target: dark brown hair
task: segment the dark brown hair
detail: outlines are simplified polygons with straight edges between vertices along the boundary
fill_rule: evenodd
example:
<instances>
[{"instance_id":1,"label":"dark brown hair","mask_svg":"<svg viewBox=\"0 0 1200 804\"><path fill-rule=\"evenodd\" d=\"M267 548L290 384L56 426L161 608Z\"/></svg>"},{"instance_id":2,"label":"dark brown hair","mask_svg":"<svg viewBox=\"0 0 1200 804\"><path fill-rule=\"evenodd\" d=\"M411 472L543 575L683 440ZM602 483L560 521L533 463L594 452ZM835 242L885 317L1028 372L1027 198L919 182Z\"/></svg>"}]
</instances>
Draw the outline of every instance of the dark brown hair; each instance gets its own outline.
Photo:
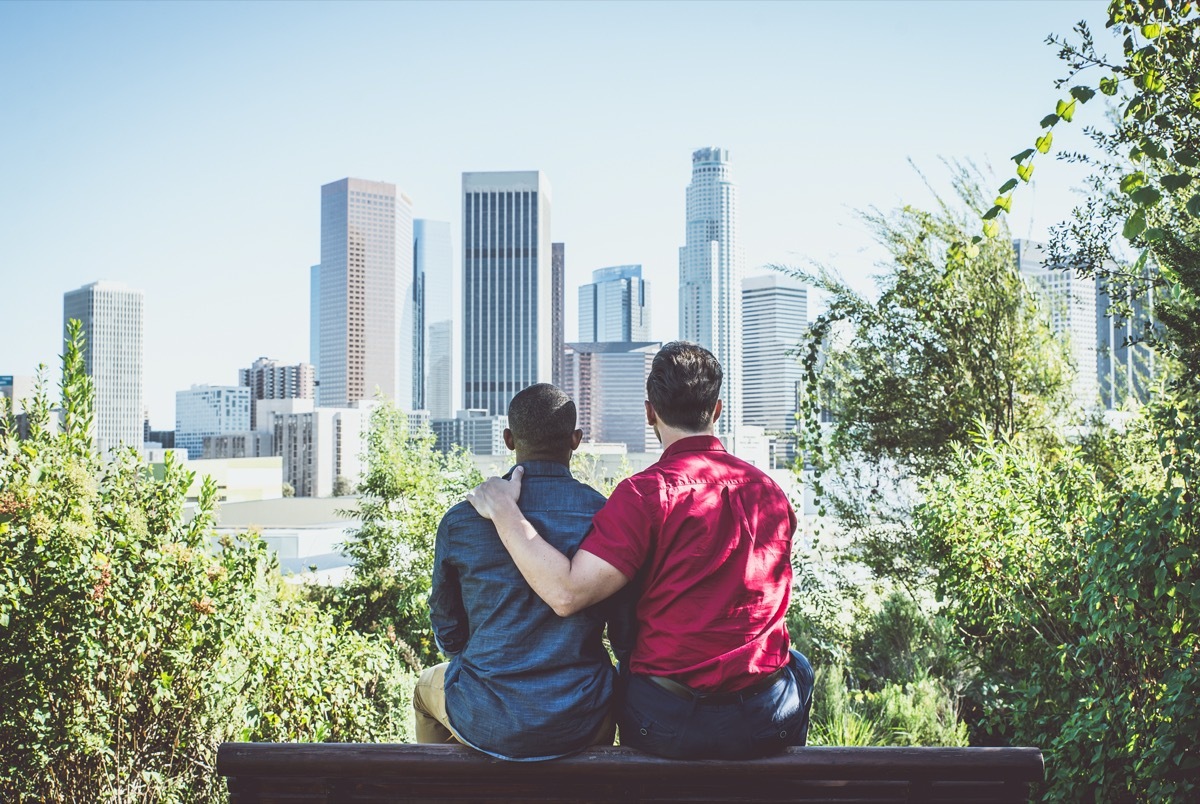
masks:
<instances>
[{"instance_id":1,"label":"dark brown hair","mask_svg":"<svg viewBox=\"0 0 1200 804\"><path fill-rule=\"evenodd\" d=\"M722 367L712 353L697 344L684 341L675 341L664 345L654 358L647 382L647 397L659 418L668 425L685 431L698 432L705 430L712 424L712 415L720 394L723 377Z\"/></svg>"}]
</instances>

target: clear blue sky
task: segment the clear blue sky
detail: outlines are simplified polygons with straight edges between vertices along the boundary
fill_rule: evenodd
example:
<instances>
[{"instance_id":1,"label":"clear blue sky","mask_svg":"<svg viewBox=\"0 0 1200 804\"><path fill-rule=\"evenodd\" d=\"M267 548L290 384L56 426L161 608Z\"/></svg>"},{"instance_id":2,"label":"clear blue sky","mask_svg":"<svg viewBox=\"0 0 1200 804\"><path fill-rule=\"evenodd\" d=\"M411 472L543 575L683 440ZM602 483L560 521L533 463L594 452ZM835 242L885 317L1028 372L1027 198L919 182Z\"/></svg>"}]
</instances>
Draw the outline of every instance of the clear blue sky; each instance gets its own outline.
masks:
<instances>
[{"instance_id":1,"label":"clear blue sky","mask_svg":"<svg viewBox=\"0 0 1200 804\"><path fill-rule=\"evenodd\" d=\"M553 186L552 238L567 243L567 336L574 339L576 286L606 264L642 263L652 284L655 338L675 337L677 264L692 149L713 144L730 149L741 197L743 239L751 275L763 264L822 261L867 287L877 253L855 216L856 209L928 203L931 195L907 161L914 160L938 187L946 178L938 158L971 158L1008 173L1008 157L1032 143L1040 118L1053 109L1062 68L1044 37L1088 18L1106 49L1103 2L1007 2L530 3L2 2L0 12L0 374L32 374L39 361L55 365L61 344L62 293L97 279L117 280L146 291L146 401L155 428L173 428L174 392L195 383L235 384L237 369L264 355L291 362L308 359L308 268L319 260L319 186L347 175L392 182L414 199L416 216L452 221L458 261L461 171L542 169ZM1012 224L1016 235L1040 237L1069 211L1079 171L1045 160L1033 191L1018 194ZM1079 125L1055 135L1067 145L1080 143ZM1100 119L1098 102L1076 118Z\"/></svg>"}]
</instances>

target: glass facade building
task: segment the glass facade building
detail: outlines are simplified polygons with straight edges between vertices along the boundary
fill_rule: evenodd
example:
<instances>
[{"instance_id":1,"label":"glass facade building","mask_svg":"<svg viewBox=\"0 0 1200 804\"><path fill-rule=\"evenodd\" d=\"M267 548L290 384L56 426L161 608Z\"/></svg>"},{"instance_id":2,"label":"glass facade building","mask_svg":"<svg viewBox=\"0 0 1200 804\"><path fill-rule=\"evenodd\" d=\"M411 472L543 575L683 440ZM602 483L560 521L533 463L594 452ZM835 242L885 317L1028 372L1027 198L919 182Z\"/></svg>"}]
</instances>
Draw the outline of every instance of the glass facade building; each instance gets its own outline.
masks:
<instances>
[{"instance_id":1,"label":"glass facade building","mask_svg":"<svg viewBox=\"0 0 1200 804\"><path fill-rule=\"evenodd\" d=\"M540 171L517 172L463 173L463 407L487 411L489 415L506 414L510 399L529 384L552 380L553 352L553 296L550 231L550 185Z\"/></svg>"},{"instance_id":2,"label":"glass facade building","mask_svg":"<svg viewBox=\"0 0 1200 804\"><path fill-rule=\"evenodd\" d=\"M175 449L187 450L187 456L191 461L203 458L205 437L231 433L250 431L251 388L243 386L226 386L194 385L189 389L176 392Z\"/></svg>"},{"instance_id":3,"label":"glass facade building","mask_svg":"<svg viewBox=\"0 0 1200 804\"><path fill-rule=\"evenodd\" d=\"M723 368L724 378L722 392L723 412L717 423L717 435L733 435L743 420L742 340L742 282L744 271L744 257L740 242L737 186L732 181L729 150L709 146L692 153L692 178L686 192L686 244L680 248L679 295L680 338L703 345L714 354Z\"/></svg>"},{"instance_id":4,"label":"glass facade building","mask_svg":"<svg viewBox=\"0 0 1200 804\"><path fill-rule=\"evenodd\" d=\"M108 458L120 446L142 449L144 434L144 297L142 291L130 289L117 283L95 282L64 294L64 335L68 321L75 319L81 322L85 343L83 358L86 372L93 380L95 392L95 445L100 454Z\"/></svg>"},{"instance_id":5,"label":"glass facade building","mask_svg":"<svg viewBox=\"0 0 1200 804\"><path fill-rule=\"evenodd\" d=\"M457 345L461 337L458 328L458 318L455 314L457 291L453 267L450 223L417 218L413 223L414 306L414 392L413 408L428 410L433 418L448 418L457 410L460 367L457 358Z\"/></svg>"},{"instance_id":6,"label":"glass facade building","mask_svg":"<svg viewBox=\"0 0 1200 804\"><path fill-rule=\"evenodd\" d=\"M313 323L318 329L318 402L320 406L343 407L381 392L405 410L412 407L413 310L412 297L412 203L390 183L348 178L321 187L321 257L319 269L319 313Z\"/></svg>"},{"instance_id":7,"label":"glass facade building","mask_svg":"<svg viewBox=\"0 0 1200 804\"><path fill-rule=\"evenodd\" d=\"M593 270L593 282L579 287L579 341L584 342L613 342L648 341L650 336L649 288L647 282L642 280L642 265L622 265Z\"/></svg>"}]
</instances>

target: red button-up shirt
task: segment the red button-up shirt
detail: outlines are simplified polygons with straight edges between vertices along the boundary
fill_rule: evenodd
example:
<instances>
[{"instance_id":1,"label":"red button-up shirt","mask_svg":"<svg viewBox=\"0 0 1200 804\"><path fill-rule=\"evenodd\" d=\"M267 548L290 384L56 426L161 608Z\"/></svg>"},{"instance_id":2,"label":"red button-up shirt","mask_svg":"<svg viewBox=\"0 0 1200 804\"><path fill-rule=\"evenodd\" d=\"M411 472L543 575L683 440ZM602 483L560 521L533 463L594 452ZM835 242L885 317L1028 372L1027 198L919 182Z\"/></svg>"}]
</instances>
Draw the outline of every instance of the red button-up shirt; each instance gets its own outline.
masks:
<instances>
[{"instance_id":1,"label":"red button-up shirt","mask_svg":"<svg viewBox=\"0 0 1200 804\"><path fill-rule=\"evenodd\" d=\"M631 673L671 677L701 691L731 691L749 686L788 662L789 639L785 623L791 588L791 542L797 519L783 491L764 472L726 452L715 436L690 436L672 444L655 464L619 484L605 506L594 517L592 530L579 547L606 561L632 580L643 572L637 608L638 634L630 662Z\"/></svg>"}]
</instances>

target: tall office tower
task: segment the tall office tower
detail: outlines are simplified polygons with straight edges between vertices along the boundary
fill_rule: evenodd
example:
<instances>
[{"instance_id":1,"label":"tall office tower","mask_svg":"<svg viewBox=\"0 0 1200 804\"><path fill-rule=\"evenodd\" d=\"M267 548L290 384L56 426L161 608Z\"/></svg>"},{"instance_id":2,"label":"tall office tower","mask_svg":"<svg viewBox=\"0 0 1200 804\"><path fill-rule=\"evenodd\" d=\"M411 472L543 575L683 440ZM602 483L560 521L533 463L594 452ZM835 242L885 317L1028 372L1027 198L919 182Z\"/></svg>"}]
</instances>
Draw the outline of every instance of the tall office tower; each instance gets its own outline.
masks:
<instances>
[{"instance_id":1,"label":"tall office tower","mask_svg":"<svg viewBox=\"0 0 1200 804\"><path fill-rule=\"evenodd\" d=\"M226 386L194 385L188 390L176 391L176 415L175 448L186 450L189 459L194 460L203 458L204 437L250 430L251 389L243 386Z\"/></svg>"},{"instance_id":2,"label":"tall office tower","mask_svg":"<svg viewBox=\"0 0 1200 804\"><path fill-rule=\"evenodd\" d=\"M562 388L565 354L565 243L552 243L552 351L552 384Z\"/></svg>"},{"instance_id":3,"label":"tall office tower","mask_svg":"<svg viewBox=\"0 0 1200 804\"><path fill-rule=\"evenodd\" d=\"M413 335L412 278L412 202L389 183L348 178L323 185L321 213L320 310L315 325L319 327L318 398L319 406L343 407L358 400L373 398L378 389L400 407L408 410L412 403L412 339Z\"/></svg>"},{"instance_id":4,"label":"tall office tower","mask_svg":"<svg viewBox=\"0 0 1200 804\"><path fill-rule=\"evenodd\" d=\"M518 392L532 383L551 381L553 357L553 300L550 226L551 193L549 183L540 171L518 172L479 172L463 174L463 252L464 408L486 410L489 415L506 414L509 401Z\"/></svg>"},{"instance_id":5,"label":"tall office tower","mask_svg":"<svg viewBox=\"0 0 1200 804\"><path fill-rule=\"evenodd\" d=\"M738 226L737 186L732 182L729 150L710 147L694 151L692 157L692 179L686 191L686 243L680 250L679 316L681 338L698 343L711 351L721 364L724 374L722 393L723 412L717 423L717 435L727 436L735 433L743 420L742 337L742 280L745 267Z\"/></svg>"},{"instance_id":6,"label":"tall office tower","mask_svg":"<svg viewBox=\"0 0 1200 804\"><path fill-rule=\"evenodd\" d=\"M642 265L621 265L594 270L592 283L580 286L578 294L579 306L579 341L584 342L610 342L649 341L650 317L648 283L641 278Z\"/></svg>"},{"instance_id":7,"label":"tall office tower","mask_svg":"<svg viewBox=\"0 0 1200 804\"><path fill-rule=\"evenodd\" d=\"M319 379L320 327L320 265L313 265L310 269L310 349L309 360L316 370Z\"/></svg>"},{"instance_id":8,"label":"tall office tower","mask_svg":"<svg viewBox=\"0 0 1200 804\"><path fill-rule=\"evenodd\" d=\"M250 429L257 429L256 403L260 400L298 399L313 399L315 395L315 369L311 364L303 363L292 365L284 365L265 357L259 357L249 369L239 369L239 385L250 388Z\"/></svg>"},{"instance_id":9,"label":"tall office tower","mask_svg":"<svg viewBox=\"0 0 1200 804\"><path fill-rule=\"evenodd\" d=\"M415 319L418 323L414 353L414 409L426 409L434 419L451 417L457 408L459 384L457 358L457 317L455 313L455 274L453 270L450 224L446 222L418 219L413 224L414 289L420 287L421 304L417 308Z\"/></svg>"},{"instance_id":10,"label":"tall office tower","mask_svg":"<svg viewBox=\"0 0 1200 804\"><path fill-rule=\"evenodd\" d=\"M1156 376L1157 364L1154 350L1146 341L1147 335L1158 334L1159 328L1155 316L1153 276L1148 272L1130 285L1098 281L1096 290L1098 379L1101 403L1108 410L1122 409L1129 401L1139 404L1145 403ZM1115 275L1116 266L1111 264L1110 276Z\"/></svg>"},{"instance_id":11,"label":"tall office tower","mask_svg":"<svg viewBox=\"0 0 1200 804\"><path fill-rule=\"evenodd\" d=\"M743 282L744 348L744 424L763 427L770 441L772 466L788 465L795 456L795 439L787 434L796 432L799 394L803 378L803 369L799 359L791 354L805 336L807 324L807 289L797 280L781 273L747 278Z\"/></svg>"},{"instance_id":12,"label":"tall office tower","mask_svg":"<svg viewBox=\"0 0 1200 804\"><path fill-rule=\"evenodd\" d=\"M624 342L570 343L566 345L564 391L577 403L578 427L583 430L585 442L610 443L625 443L629 452L646 452L657 448L657 440L646 418L644 405L646 380L654 357L661 347L659 342Z\"/></svg>"},{"instance_id":13,"label":"tall office tower","mask_svg":"<svg viewBox=\"0 0 1200 804\"><path fill-rule=\"evenodd\" d=\"M1072 384L1072 392L1076 405L1083 410L1094 410L1100 405L1097 352L1097 290L1095 277L1080 278L1068 267L1045 264L1047 257L1044 244L1018 238L1013 244L1019 270L1029 279L1033 288L1046 307L1053 332L1067 341L1075 374Z\"/></svg>"},{"instance_id":14,"label":"tall office tower","mask_svg":"<svg viewBox=\"0 0 1200 804\"><path fill-rule=\"evenodd\" d=\"M121 445L140 449L143 443L144 383L144 301L143 292L101 280L64 294L64 333L69 319L80 320L85 339L84 364L93 381L95 390L95 444L100 454L108 458Z\"/></svg>"}]
</instances>

